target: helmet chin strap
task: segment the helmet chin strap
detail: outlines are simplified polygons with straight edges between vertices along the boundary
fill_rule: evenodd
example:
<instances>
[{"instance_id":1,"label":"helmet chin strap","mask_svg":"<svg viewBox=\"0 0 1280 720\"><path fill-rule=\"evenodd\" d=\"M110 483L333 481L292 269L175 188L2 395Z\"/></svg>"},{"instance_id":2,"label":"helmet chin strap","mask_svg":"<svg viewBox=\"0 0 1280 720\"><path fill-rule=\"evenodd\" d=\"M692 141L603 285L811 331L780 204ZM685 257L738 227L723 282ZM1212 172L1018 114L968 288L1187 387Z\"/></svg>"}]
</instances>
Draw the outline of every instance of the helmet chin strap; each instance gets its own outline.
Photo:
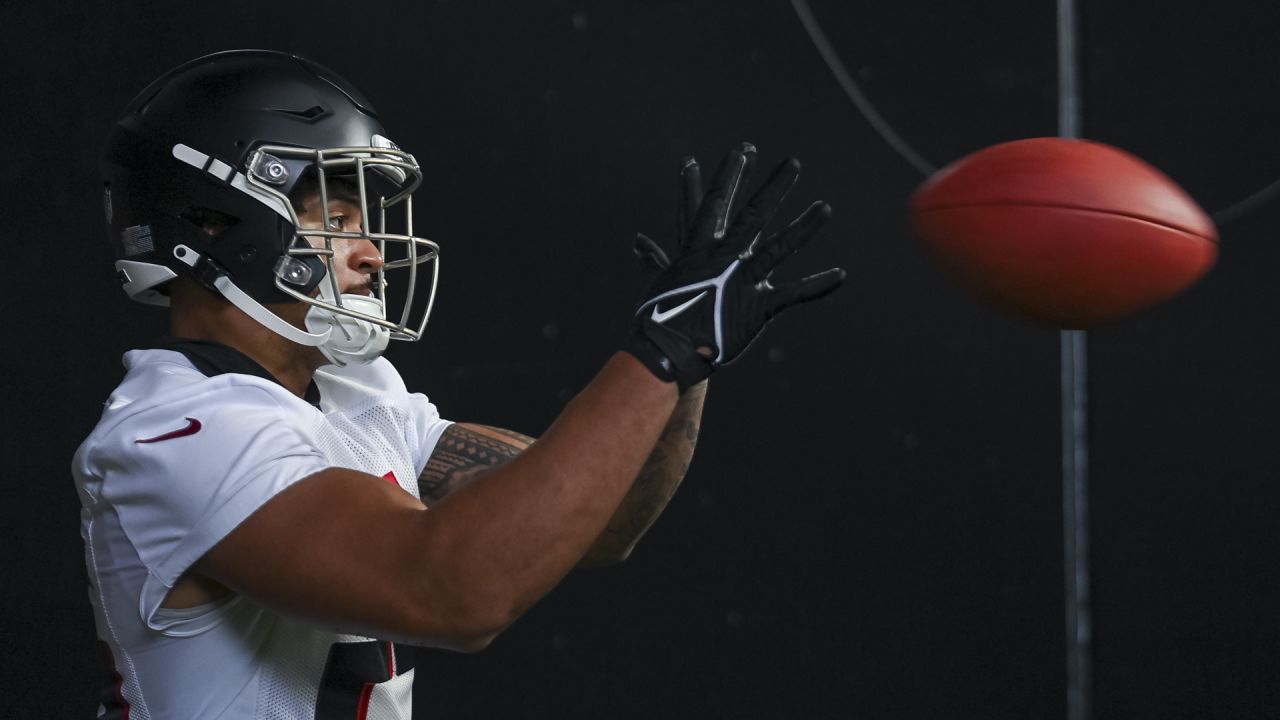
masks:
<instances>
[{"instance_id":1,"label":"helmet chin strap","mask_svg":"<svg viewBox=\"0 0 1280 720\"><path fill-rule=\"evenodd\" d=\"M279 317L239 288L224 274L219 274L213 281L214 287L231 303L263 326L288 340L304 346L317 347L332 364L341 367L351 364L359 365L368 364L382 355L389 343L390 333L388 329L360 319L313 305L304 317L308 332L296 327ZM381 318L385 317L385 306L383 300L356 294L342 294L342 306L355 311ZM202 256L186 245L177 245L174 250L174 256L194 269ZM336 304L330 283L320 282L320 299Z\"/></svg>"},{"instance_id":2,"label":"helmet chin strap","mask_svg":"<svg viewBox=\"0 0 1280 720\"><path fill-rule=\"evenodd\" d=\"M388 329L362 319L339 313L317 306L311 306L305 318L306 327L314 333L327 335L327 339L318 346L323 355L334 365L341 367L351 364L358 365L368 364L383 354L389 344L390 334ZM345 293L341 295L342 307L380 318L385 318L385 306L382 300L362 295ZM320 299L334 303L332 289L328 283L320 282Z\"/></svg>"},{"instance_id":3,"label":"helmet chin strap","mask_svg":"<svg viewBox=\"0 0 1280 720\"><path fill-rule=\"evenodd\" d=\"M294 326L266 308L238 287L224 274L220 273L213 281L213 285L224 298L247 315L268 329L285 338L298 344L315 347L320 346L330 339L331 331L327 329L317 333L307 332ZM199 263L202 257L198 252L185 245L176 245L173 256L194 269Z\"/></svg>"}]
</instances>

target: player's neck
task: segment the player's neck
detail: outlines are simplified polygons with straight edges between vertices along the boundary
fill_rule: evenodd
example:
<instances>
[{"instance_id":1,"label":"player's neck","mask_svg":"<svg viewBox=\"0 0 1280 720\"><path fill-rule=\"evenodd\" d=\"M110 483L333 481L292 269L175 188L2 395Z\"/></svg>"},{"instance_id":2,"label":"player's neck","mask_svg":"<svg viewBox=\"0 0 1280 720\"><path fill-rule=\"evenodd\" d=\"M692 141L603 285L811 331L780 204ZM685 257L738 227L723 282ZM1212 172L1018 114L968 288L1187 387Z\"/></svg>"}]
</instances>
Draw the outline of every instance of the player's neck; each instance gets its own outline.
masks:
<instances>
[{"instance_id":1,"label":"player's neck","mask_svg":"<svg viewBox=\"0 0 1280 720\"><path fill-rule=\"evenodd\" d=\"M303 398L313 378L315 369L325 362L323 357L316 349L302 346L283 338L246 315L233 305L211 295L204 297L197 295L193 297L174 297L170 321L171 334L176 337L213 341L232 347L258 363L289 391ZM271 308L285 315L294 307L284 306Z\"/></svg>"}]
</instances>

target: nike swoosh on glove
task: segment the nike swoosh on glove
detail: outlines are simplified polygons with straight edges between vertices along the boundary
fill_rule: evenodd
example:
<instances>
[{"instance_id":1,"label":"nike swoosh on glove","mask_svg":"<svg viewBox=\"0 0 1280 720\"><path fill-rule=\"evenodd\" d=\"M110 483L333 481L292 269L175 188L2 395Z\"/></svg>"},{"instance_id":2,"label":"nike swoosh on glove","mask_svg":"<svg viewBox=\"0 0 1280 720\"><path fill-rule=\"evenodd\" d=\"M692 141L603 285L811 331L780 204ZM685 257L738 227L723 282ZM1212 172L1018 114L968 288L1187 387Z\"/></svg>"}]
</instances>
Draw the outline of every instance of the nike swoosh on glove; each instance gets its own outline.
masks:
<instances>
[{"instance_id":1,"label":"nike swoosh on glove","mask_svg":"<svg viewBox=\"0 0 1280 720\"><path fill-rule=\"evenodd\" d=\"M727 155L718 169L711 188L703 197L698 163L690 157L683 165L678 253L672 261L656 243L643 235L637 236L636 253L659 272L635 315L633 332L625 348L662 380L676 382L681 391L709 376L716 369L740 356L774 316L793 305L821 298L838 288L846 274L841 268L832 268L796 281L775 285L770 280L774 268L814 237L830 217L830 206L818 201L784 227L766 236L766 230L798 177L800 165L793 157L780 164L751 199L735 216L733 207L754 165L757 149L745 143Z\"/></svg>"}]
</instances>

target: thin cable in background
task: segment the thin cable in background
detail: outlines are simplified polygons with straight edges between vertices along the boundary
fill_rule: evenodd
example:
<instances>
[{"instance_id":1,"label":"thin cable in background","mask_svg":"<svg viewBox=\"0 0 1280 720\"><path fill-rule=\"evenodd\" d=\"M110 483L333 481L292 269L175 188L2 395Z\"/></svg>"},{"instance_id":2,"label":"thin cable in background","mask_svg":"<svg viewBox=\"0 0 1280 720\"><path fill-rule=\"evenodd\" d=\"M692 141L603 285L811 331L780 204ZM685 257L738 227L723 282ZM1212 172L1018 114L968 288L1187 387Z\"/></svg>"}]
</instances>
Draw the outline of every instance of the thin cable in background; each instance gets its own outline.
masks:
<instances>
[{"instance_id":1,"label":"thin cable in background","mask_svg":"<svg viewBox=\"0 0 1280 720\"><path fill-rule=\"evenodd\" d=\"M1219 226L1233 221L1245 215L1270 203L1280 196L1280 179L1277 179L1254 193L1237 202L1211 214L1212 220Z\"/></svg>"},{"instance_id":2,"label":"thin cable in background","mask_svg":"<svg viewBox=\"0 0 1280 720\"><path fill-rule=\"evenodd\" d=\"M880 114L855 81L829 42L808 5L807 0L790 0L793 8L815 47L842 89L871 126L895 152L927 178L936 171L936 167L930 163L897 133L887 120ZM1213 221L1220 226L1238 219L1280 197L1280 178L1231 205L1210 214Z\"/></svg>"},{"instance_id":3,"label":"thin cable in background","mask_svg":"<svg viewBox=\"0 0 1280 720\"><path fill-rule=\"evenodd\" d=\"M807 5L806 0L791 0L792 5L811 40L843 90L872 127L886 142L890 147L926 177L931 176L937 168L927 161L904 140L875 108L851 76L825 36L819 24Z\"/></svg>"}]
</instances>

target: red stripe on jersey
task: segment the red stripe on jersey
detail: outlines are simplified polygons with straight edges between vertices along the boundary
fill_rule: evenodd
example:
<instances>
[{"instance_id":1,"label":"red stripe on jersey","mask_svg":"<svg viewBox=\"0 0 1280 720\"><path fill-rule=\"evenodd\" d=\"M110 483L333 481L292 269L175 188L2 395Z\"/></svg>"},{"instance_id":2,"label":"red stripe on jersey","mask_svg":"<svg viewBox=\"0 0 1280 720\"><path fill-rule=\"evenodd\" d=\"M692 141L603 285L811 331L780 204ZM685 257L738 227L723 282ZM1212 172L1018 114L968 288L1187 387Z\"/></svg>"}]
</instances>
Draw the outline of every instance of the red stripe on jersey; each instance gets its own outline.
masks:
<instances>
[{"instance_id":1,"label":"red stripe on jersey","mask_svg":"<svg viewBox=\"0 0 1280 720\"><path fill-rule=\"evenodd\" d=\"M386 480L395 485L399 486L399 482L395 475L393 471L389 471L381 477Z\"/></svg>"},{"instance_id":2,"label":"red stripe on jersey","mask_svg":"<svg viewBox=\"0 0 1280 720\"><path fill-rule=\"evenodd\" d=\"M388 662L390 678L393 678L397 676L396 663L396 659L394 645L392 642L386 642L387 648Z\"/></svg>"},{"instance_id":3,"label":"red stripe on jersey","mask_svg":"<svg viewBox=\"0 0 1280 720\"><path fill-rule=\"evenodd\" d=\"M119 720L129 720L132 705L123 697L123 685L124 679L117 669L113 654L109 646L104 642L99 640L100 649L103 653L107 671L107 684L102 700L107 712L101 717L106 718L119 718Z\"/></svg>"},{"instance_id":4,"label":"red stripe on jersey","mask_svg":"<svg viewBox=\"0 0 1280 720\"><path fill-rule=\"evenodd\" d=\"M376 683L365 683L362 689L357 708L356 720L367 720L367 716L370 699Z\"/></svg>"}]
</instances>

